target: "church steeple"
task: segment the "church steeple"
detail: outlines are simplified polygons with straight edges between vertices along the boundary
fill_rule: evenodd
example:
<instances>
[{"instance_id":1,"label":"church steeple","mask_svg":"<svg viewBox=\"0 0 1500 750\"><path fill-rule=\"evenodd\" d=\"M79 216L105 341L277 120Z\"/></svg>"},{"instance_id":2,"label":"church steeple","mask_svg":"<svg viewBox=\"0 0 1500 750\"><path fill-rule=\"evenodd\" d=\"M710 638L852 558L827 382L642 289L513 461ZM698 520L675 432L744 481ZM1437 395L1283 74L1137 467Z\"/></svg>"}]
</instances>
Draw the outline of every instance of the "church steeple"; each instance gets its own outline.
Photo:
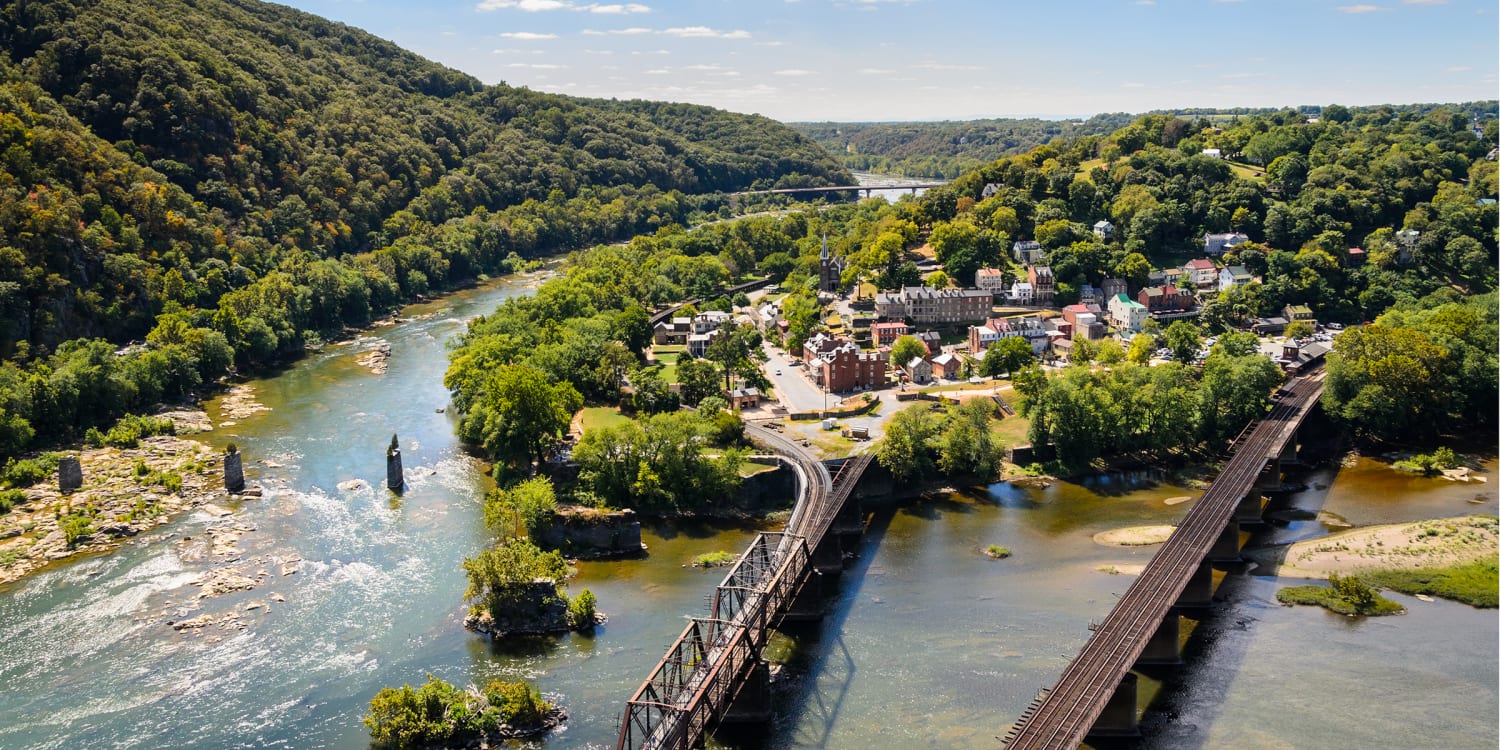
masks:
<instances>
[{"instance_id":1,"label":"church steeple","mask_svg":"<svg viewBox=\"0 0 1500 750\"><path fill-rule=\"evenodd\" d=\"M822 234L822 241L820 255L820 260L825 261L826 262L829 258L826 230Z\"/></svg>"}]
</instances>

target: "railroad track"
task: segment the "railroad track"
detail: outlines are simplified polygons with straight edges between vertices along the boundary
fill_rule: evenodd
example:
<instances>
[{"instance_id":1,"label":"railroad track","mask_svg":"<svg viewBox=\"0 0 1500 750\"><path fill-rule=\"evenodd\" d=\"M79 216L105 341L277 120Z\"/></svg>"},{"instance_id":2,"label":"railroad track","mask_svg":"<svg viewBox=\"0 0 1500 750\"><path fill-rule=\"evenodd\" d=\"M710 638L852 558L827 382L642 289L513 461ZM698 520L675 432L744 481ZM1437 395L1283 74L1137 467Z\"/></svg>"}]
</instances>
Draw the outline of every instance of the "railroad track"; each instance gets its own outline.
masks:
<instances>
[{"instance_id":1,"label":"railroad track","mask_svg":"<svg viewBox=\"0 0 1500 750\"><path fill-rule=\"evenodd\" d=\"M1236 451L1222 472L1100 624L1052 688L1039 695L1005 739L1007 750L1070 750L1080 746L1117 687L1141 655L1154 632L1185 589L1187 583L1226 526L1236 506L1253 485L1268 459L1280 451L1322 389L1322 372L1298 378L1283 390L1271 411L1237 439Z\"/></svg>"}]
</instances>

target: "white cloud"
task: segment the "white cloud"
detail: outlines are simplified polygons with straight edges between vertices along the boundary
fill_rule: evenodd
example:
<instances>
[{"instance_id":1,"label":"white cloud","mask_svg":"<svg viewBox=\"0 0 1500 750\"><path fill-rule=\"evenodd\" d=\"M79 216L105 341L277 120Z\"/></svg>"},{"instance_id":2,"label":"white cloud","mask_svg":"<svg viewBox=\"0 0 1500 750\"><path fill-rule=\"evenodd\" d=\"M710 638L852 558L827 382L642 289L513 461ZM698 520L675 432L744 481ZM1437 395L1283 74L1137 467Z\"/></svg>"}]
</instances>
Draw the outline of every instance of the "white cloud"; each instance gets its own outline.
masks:
<instances>
[{"instance_id":1,"label":"white cloud","mask_svg":"<svg viewBox=\"0 0 1500 750\"><path fill-rule=\"evenodd\" d=\"M569 7L569 3L559 0L482 0L475 8L480 11L492 11L502 9L513 9L528 12L536 12L557 10Z\"/></svg>"},{"instance_id":2,"label":"white cloud","mask_svg":"<svg viewBox=\"0 0 1500 750\"><path fill-rule=\"evenodd\" d=\"M611 50L606 50L586 49L582 51L586 54L595 55L613 55L615 51Z\"/></svg>"},{"instance_id":3,"label":"white cloud","mask_svg":"<svg viewBox=\"0 0 1500 750\"><path fill-rule=\"evenodd\" d=\"M591 4L574 9L597 14L608 14L613 15L647 13L651 12L651 8L642 4L631 3L627 4Z\"/></svg>"},{"instance_id":4,"label":"white cloud","mask_svg":"<svg viewBox=\"0 0 1500 750\"><path fill-rule=\"evenodd\" d=\"M522 32L506 32L499 35L502 38L527 41L550 40L558 38L556 34L546 33Z\"/></svg>"},{"instance_id":5,"label":"white cloud","mask_svg":"<svg viewBox=\"0 0 1500 750\"><path fill-rule=\"evenodd\" d=\"M757 42L755 46L774 47L779 47L786 46L786 42L780 41L766 41L762 42Z\"/></svg>"},{"instance_id":6,"label":"white cloud","mask_svg":"<svg viewBox=\"0 0 1500 750\"><path fill-rule=\"evenodd\" d=\"M893 70L874 68L861 68L858 72L864 75L887 75L895 72Z\"/></svg>"},{"instance_id":7,"label":"white cloud","mask_svg":"<svg viewBox=\"0 0 1500 750\"><path fill-rule=\"evenodd\" d=\"M1342 6L1336 7L1340 12L1348 14L1361 14L1382 11L1387 9L1379 6L1363 4L1358 5Z\"/></svg>"},{"instance_id":8,"label":"white cloud","mask_svg":"<svg viewBox=\"0 0 1500 750\"><path fill-rule=\"evenodd\" d=\"M630 28L603 30L596 30L586 29L582 31L582 34L590 36L619 35L638 35L654 33L652 29L640 27L630 27Z\"/></svg>"},{"instance_id":9,"label":"white cloud","mask_svg":"<svg viewBox=\"0 0 1500 750\"><path fill-rule=\"evenodd\" d=\"M1403 0L1403 3L1409 5L1440 5L1447 4L1448 0Z\"/></svg>"},{"instance_id":10,"label":"white cloud","mask_svg":"<svg viewBox=\"0 0 1500 750\"><path fill-rule=\"evenodd\" d=\"M772 75L787 77L801 77L816 74L812 71L801 69L784 69L782 70L774 71Z\"/></svg>"},{"instance_id":11,"label":"white cloud","mask_svg":"<svg viewBox=\"0 0 1500 750\"><path fill-rule=\"evenodd\" d=\"M681 38L707 38L730 39L743 39L750 38L750 32L744 30L722 31L703 26L694 26L690 27L678 27L665 29L660 33Z\"/></svg>"},{"instance_id":12,"label":"white cloud","mask_svg":"<svg viewBox=\"0 0 1500 750\"><path fill-rule=\"evenodd\" d=\"M665 75L670 73L670 68L659 68L644 71L644 74L649 75Z\"/></svg>"},{"instance_id":13,"label":"white cloud","mask_svg":"<svg viewBox=\"0 0 1500 750\"><path fill-rule=\"evenodd\" d=\"M646 13L651 12L651 8L645 5L636 3L613 3L609 4L591 3L579 5L571 0L481 0L475 9L484 12L506 9L519 10L525 12L542 12L564 10L612 15Z\"/></svg>"},{"instance_id":14,"label":"white cloud","mask_svg":"<svg viewBox=\"0 0 1500 750\"><path fill-rule=\"evenodd\" d=\"M959 71L973 71L983 69L979 66L950 64L928 61L927 62L917 63L913 67L930 70Z\"/></svg>"},{"instance_id":15,"label":"white cloud","mask_svg":"<svg viewBox=\"0 0 1500 750\"><path fill-rule=\"evenodd\" d=\"M534 64L530 63L512 63L507 66L513 68L520 68L542 70L550 70L563 69L569 66L558 64L538 63Z\"/></svg>"},{"instance_id":16,"label":"white cloud","mask_svg":"<svg viewBox=\"0 0 1500 750\"><path fill-rule=\"evenodd\" d=\"M1144 6L1152 6L1156 5L1155 0L1135 0L1135 5Z\"/></svg>"}]
</instances>

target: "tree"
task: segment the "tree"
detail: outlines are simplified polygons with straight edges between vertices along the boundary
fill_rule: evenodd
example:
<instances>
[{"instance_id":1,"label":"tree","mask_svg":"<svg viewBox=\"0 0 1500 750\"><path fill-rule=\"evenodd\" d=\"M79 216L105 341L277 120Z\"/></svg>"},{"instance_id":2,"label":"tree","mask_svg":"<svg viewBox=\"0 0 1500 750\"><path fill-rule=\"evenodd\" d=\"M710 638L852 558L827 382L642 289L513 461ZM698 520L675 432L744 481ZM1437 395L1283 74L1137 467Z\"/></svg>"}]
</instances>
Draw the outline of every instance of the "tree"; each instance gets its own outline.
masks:
<instances>
[{"instance_id":1,"label":"tree","mask_svg":"<svg viewBox=\"0 0 1500 750\"><path fill-rule=\"evenodd\" d=\"M615 334L628 350L640 356L652 340L653 332L649 315L645 309L638 304L631 304L616 314L613 322Z\"/></svg>"},{"instance_id":2,"label":"tree","mask_svg":"<svg viewBox=\"0 0 1500 750\"><path fill-rule=\"evenodd\" d=\"M930 442L936 434L936 421L926 409L914 407L897 412L888 422L885 435L875 446L876 459L886 468L899 483L920 478L931 472L933 465Z\"/></svg>"},{"instance_id":3,"label":"tree","mask_svg":"<svg viewBox=\"0 0 1500 750\"><path fill-rule=\"evenodd\" d=\"M982 364L984 374L989 377L998 377L1003 373L1013 373L1031 364L1035 358L1031 345L1025 338L1017 336L1009 336L992 343L985 353Z\"/></svg>"},{"instance_id":4,"label":"tree","mask_svg":"<svg viewBox=\"0 0 1500 750\"><path fill-rule=\"evenodd\" d=\"M939 455L938 466L943 473L950 476L962 475L973 476L985 482L998 473L1003 461L1003 447L997 444L990 429L990 422L994 413L994 404L985 398L975 398L949 409L937 445Z\"/></svg>"},{"instance_id":5,"label":"tree","mask_svg":"<svg viewBox=\"0 0 1500 750\"><path fill-rule=\"evenodd\" d=\"M474 557L465 559L461 565L467 573L469 582L464 598L474 602L474 611L486 611L497 620L507 611L519 608L525 601L528 588L535 579L544 578L560 583L567 578L567 564L558 552L543 552L527 539L514 538L496 547L484 550Z\"/></svg>"},{"instance_id":6,"label":"tree","mask_svg":"<svg viewBox=\"0 0 1500 750\"><path fill-rule=\"evenodd\" d=\"M703 360L684 356L677 363L677 378L680 385L679 395L683 403L690 405L697 405L704 399L719 393L719 374L713 363Z\"/></svg>"},{"instance_id":7,"label":"tree","mask_svg":"<svg viewBox=\"0 0 1500 750\"><path fill-rule=\"evenodd\" d=\"M1096 361L1103 366L1112 367L1121 363L1125 358L1125 350L1118 340L1111 338L1102 340L1099 344L1095 356Z\"/></svg>"},{"instance_id":8,"label":"tree","mask_svg":"<svg viewBox=\"0 0 1500 750\"><path fill-rule=\"evenodd\" d=\"M896 338L898 339L892 344L890 361L897 366L903 366L917 358L924 357L927 353L926 345L915 337L907 335Z\"/></svg>"},{"instance_id":9,"label":"tree","mask_svg":"<svg viewBox=\"0 0 1500 750\"><path fill-rule=\"evenodd\" d=\"M1156 347L1153 338L1142 334L1138 334L1132 338L1125 358L1133 364L1142 365L1148 364L1154 353Z\"/></svg>"},{"instance_id":10,"label":"tree","mask_svg":"<svg viewBox=\"0 0 1500 750\"><path fill-rule=\"evenodd\" d=\"M486 383L480 399L462 419L459 426L460 436L467 441L481 445L489 455L515 469L545 460L547 451L568 429L573 415L582 407L582 398L570 382L551 382L543 372L526 365L504 365L494 372Z\"/></svg>"},{"instance_id":11,"label":"tree","mask_svg":"<svg viewBox=\"0 0 1500 750\"><path fill-rule=\"evenodd\" d=\"M1295 320L1288 323L1284 331L1285 337L1289 339L1299 339L1311 336L1314 332L1314 327L1311 321L1304 320Z\"/></svg>"},{"instance_id":12,"label":"tree","mask_svg":"<svg viewBox=\"0 0 1500 750\"><path fill-rule=\"evenodd\" d=\"M496 488L487 493L484 509L485 526L502 538L534 534L556 509L555 491L549 477L535 477L520 482L509 488Z\"/></svg>"},{"instance_id":13,"label":"tree","mask_svg":"<svg viewBox=\"0 0 1500 750\"><path fill-rule=\"evenodd\" d=\"M1198 326L1188 320L1179 320L1170 324L1167 328L1164 335L1166 347L1171 350L1173 359L1185 363L1191 363L1196 359L1201 346L1202 338Z\"/></svg>"},{"instance_id":14,"label":"tree","mask_svg":"<svg viewBox=\"0 0 1500 750\"><path fill-rule=\"evenodd\" d=\"M1329 413L1349 423L1359 436L1374 440L1403 440L1431 438L1442 428L1447 411L1445 405L1450 391L1446 375L1452 364L1447 351L1433 343L1427 335L1411 328L1376 324L1346 330L1337 338L1335 351L1328 355L1328 373L1323 402Z\"/></svg>"}]
</instances>

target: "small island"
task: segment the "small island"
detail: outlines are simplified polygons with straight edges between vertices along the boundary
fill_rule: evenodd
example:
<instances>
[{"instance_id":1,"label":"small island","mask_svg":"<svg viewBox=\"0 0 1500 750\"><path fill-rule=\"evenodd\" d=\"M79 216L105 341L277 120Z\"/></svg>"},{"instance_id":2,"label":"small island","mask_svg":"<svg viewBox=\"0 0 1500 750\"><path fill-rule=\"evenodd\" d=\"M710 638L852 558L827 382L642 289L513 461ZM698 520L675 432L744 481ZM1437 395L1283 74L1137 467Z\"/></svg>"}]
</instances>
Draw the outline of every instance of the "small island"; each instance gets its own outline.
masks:
<instances>
[{"instance_id":1,"label":"small island","mask_svg":"<svg viewBox=\"0 0 1500 750\"><path fill-rule=\"evenodd\" d=\"M490 680L482 690L475 687L464 690L429 674L427 682L419 687L383 688L372 700L363 722L370 731L373 746L381 748L435 748L459 745L485 748L499 745L502 740L537 736L559 726L568 717L565 710L543 699L537 689L527 682Z\"/></svg>"},{"instance_id":2,"label":"small island","mask_svg":"<svg viewBox=\"0 0 1500 750\"><path fill-rule=\"evenodd\" d=\"M1339 614L1354 616L1372 616L1400 614L1406 610L1399 604L1381 596L1377 590L1354 576L1343 577L1333 573L1329 578L1330 586L1306 585L1288 587L1277 591L1277 600L1287 605L1311 605L1320 606Z\"/></svg>"},{"instance_id":3,"label":"small island","mask_svg":"<svg viewBox=\"0 0 1500 750\"><path fill-rule=\"evenodd\" d=\"M1277 573L1280 577L1327 578L1355 575L1365 584L1413 595L1431 595L1485 608L1496 608L1500 577L1497 573L1497 529L1500 525L1495 516L1475 515L1359 528L1282 547L1250 552L1250 556L1264 563L1274 563L1280 557Z\"/></svg>"}]
</instances>

